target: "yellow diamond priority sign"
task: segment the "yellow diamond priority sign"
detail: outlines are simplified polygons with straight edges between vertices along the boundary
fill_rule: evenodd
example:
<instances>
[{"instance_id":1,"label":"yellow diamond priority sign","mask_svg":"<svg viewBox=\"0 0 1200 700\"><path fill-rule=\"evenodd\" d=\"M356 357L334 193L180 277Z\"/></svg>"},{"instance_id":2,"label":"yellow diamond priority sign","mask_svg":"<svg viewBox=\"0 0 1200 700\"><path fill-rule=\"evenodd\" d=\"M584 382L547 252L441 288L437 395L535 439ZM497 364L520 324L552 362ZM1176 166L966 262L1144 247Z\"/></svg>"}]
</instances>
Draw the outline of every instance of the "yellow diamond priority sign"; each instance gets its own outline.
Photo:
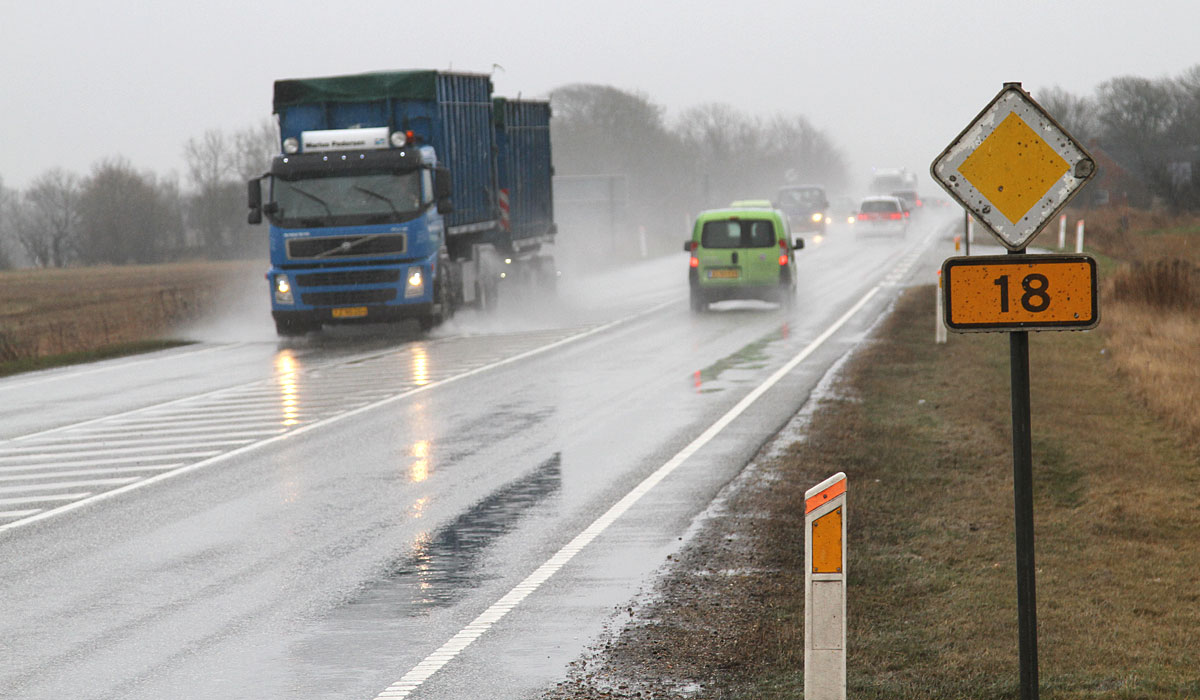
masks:
<instances>
[{"instance_id":1,"label":"yellow diamond priority sign","mask_svg":"<svg viewBox=\"0 0 1200 700\"><path fill-rule=\"evenodd\" d=\"M1021 251L1043 225L1055 217L1095 172L1094 160L1077 142L1016 83L1006 83L1003 89L969 126L931 164L930 174L950 195L971 212L1007 249Z\"/></svg>"}]
</instances>

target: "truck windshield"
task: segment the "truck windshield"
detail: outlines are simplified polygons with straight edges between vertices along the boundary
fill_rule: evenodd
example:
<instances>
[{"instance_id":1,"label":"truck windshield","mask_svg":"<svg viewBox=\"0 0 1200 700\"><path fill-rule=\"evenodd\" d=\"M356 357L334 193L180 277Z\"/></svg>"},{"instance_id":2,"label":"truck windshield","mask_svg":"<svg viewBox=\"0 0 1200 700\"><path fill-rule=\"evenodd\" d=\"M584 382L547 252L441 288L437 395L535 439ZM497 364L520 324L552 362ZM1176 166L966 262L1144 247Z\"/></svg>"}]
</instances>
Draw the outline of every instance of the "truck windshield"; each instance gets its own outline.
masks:
<instances>
[{"instance_id":1,"label":"truck windshield","mask_svg":"<svg viewBox=\"0 0 1200 700\"><path fill-rule=\"evenodd\" d=\"M401 221L413 218L422 212L421 181L420 170L401 173L346 174L286 180L278 177L274 180L273 201L276 206L271 218L278 226L288 227L338 226Z\"/></svg>"}]
</instances>

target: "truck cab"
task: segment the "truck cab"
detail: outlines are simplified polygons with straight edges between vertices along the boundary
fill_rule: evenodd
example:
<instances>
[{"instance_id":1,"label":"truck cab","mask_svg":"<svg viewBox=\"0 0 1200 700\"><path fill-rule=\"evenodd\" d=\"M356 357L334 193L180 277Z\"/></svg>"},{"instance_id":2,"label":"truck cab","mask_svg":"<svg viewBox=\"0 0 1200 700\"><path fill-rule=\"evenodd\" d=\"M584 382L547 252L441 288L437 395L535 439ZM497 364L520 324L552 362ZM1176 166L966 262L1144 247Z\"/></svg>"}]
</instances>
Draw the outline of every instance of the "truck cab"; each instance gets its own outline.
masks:
<instances>
[{"instance_id":1,"label":"truck cab","mask_svg":"<svg viewBox=\"0 0 1200 700\"><path fill-rule=\"evenodd\" d=\"M411 134L393 138L381 132L348 140L327 133L307 132L302 136L309 149L301 153L296 144L284 144L298 152L275 157L270 173L250 183L251 222L266 217L271 224L269 281L273 316L279 335L299 335L327 324L416 318L426 328L449 316L454 301L449 293L452 267L445 264L445 224L442 214L450 209L448 172L438 168L433 148L407 142ZM395 148L362 147L382 140ZM353 144L349 150L337 150L345 143Z\"/></svg>"}]
</instances>

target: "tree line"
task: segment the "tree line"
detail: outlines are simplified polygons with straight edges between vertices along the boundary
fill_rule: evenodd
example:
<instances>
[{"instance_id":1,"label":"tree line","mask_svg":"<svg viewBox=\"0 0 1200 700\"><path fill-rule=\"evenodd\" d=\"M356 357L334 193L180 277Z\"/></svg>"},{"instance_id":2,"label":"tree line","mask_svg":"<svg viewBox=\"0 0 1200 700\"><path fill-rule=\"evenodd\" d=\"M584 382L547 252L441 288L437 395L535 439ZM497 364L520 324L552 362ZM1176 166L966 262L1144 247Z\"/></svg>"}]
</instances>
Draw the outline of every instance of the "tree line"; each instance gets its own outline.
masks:
<instances>
[{"instance_id":1,"label":"tree line","mask_svg":"<svg viewBox=\"0 0 1200 700\"><path fill-rule=\"evenodd\" d=\"M1096 180L1089 184L1093 203L1105 204L1111 195L1121 195L1118 202L1140 207L1163 206L1175 212L1200 210L1200 64L1181 72L1180 76L1151 79L1133 76L1116 77L1100 84L1091 95L1076 95L1056 86L1034 95L1035 99L1073 135L1100 158L1101 178L1108 160L1110 169L1119 169L1129 173L1117 187L1119 192L1098 192Z\"/></svg>"},{"instance_id":2,"label":"tree line","mask_svg":"<svg viewBox=\"0 0 1200 700\"><path fill-rule=\"evenodd\" d=\"M56 166L40 174L21 192L6 187L0 178L0 267L61 267L76 265L151 263L193 258L223 259L261 253L261 238L252 236L246 222L245 181L266 171L277 148L276 127L271 119L254 126L228 132L211 130L186 142L183 149L188 189L184 189L176 177L161 177L150 171L140 171L121 156L97 162L85 177Z\"/></svg>"},{"instance_id":3,"label":"tree line","mask_svg":"<svg viewBox=\"0 0 1200 700\"><path fill-rule=\"evenodd\" d=\"M642 94L602 85L572 84L551 92L554 165L559 175L614 175L626 179L629 222L663 240L678 238L683 222L697 211L739 199L772 197L779 186L790 182L822 184L835 193L847 183L847 164L840 149L802 115L755 117L723 103L700 104L668 120L666 109ZM102 160L84 177L58 167L43 172L23 191L8 189L0 178L0 267L146 263L193 257L221 258L261 254L259 237L251 235L245 221L245 180L265 172L279 145L273 119L232 132L211 130L185 143L186 187L176 178L138 170L121 157ZM1200 68L1200 64L1173 78L1116 77L1099 85L1091 96L1078 96L1056 86L1034 95L1075 137L1103 153L1136 184L1125 200L1135 206L1165 205L1175 210L1200 210L1200 152Z\"/></svg>"},{"instance_id":4,"label":"tree line","mask_svg":"<svg viewBox=\"0 0 1200 700\"><path fill-rule=\"evenodd\" d=\"M708 103L685 110L674 119L668 119L666 109L642 94L601 85L573 84L552 91L550 98L553 114L551 125L555 170L558 175L617 175L627 179L629 225L647 230L650 237L672 242L663 249L674 250L674 242L687 236L687 221L702 209L728 205L738 199L772 199L782 184L824 184L832 193L846 186L847 167L844 155L825 134L800 115L763 118L749 115L725 103Z\"/></svg>"}]
</instances>

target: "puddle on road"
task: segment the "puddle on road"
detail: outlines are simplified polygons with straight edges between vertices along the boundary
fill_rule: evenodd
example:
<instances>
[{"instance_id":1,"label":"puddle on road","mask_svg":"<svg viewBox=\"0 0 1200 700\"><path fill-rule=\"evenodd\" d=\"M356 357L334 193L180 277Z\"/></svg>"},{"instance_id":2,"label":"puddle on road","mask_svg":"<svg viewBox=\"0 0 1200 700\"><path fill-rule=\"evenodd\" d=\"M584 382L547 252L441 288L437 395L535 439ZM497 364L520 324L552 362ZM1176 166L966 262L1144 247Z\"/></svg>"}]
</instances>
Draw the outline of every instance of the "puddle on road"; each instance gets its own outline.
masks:
<instances>
[{"instance_id":1,"label":"puddle on road","mask_svg":"<svg viewBox=\"0 0 1200 700\"><path fill-rule=\"evenodd\" d=\"M790 332L788 325L784 323L780 328L745 346L736 352L703 369L694 371L692 381L697 393L709 393L722 391L735 384L754 381L758 376L758 371L767 367L770 357L769 349L772 344L788 339Z\"/></svg>"},{"instance_id":2,"label":"puddle on road","mask_svg":"<svg viewBox=\"0 0 1200 700\"><path fill-rule=\"evenodd\" d=\"M514 530L518 522L533 508L561 488L561 453L556 453L529 474L501 488L425 539L416 543L413 552L388 567L383 579L372 584L343 610L347 617L393 618L418 615L430 608L449 606L490 576L480 570L480 560L485 550L498 538Z\"/></svg>"}]
</instances>

